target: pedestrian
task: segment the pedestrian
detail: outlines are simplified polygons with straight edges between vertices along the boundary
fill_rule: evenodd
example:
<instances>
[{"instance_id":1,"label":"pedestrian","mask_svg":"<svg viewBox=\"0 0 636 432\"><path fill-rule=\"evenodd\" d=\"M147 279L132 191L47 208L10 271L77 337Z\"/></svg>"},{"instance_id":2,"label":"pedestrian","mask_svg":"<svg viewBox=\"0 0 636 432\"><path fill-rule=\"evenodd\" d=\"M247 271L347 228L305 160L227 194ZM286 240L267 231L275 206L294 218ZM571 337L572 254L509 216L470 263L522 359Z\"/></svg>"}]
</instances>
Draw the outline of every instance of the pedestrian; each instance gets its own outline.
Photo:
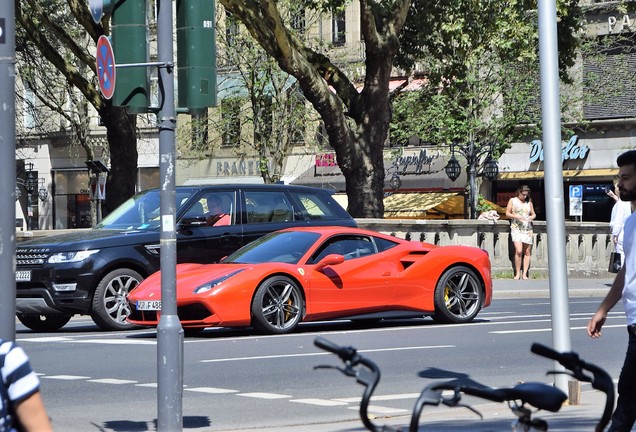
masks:
<instances>
[{"instance_id":1,"label":"pedestrian","mask_svg":"<svg viewBox=\"0 0 636 432\"><path fill-rule=\"evenodd\" d=\"M24 351L12 341L4 341L0 340L0 374L2 381L0 388L0 432L13 432L22 431L45 432L52 431L52 426L45 409L39 388L40 386L38 377L31 369L28 358Z\"/></svg>"},{"instance_id":2,"label":"pedestrian","mask_svg":"<svg viewBox=\"0 0 636 432\"><path fill-rule=\"evenodd\" d=\"M621 264L625 262L623 249L624 227L625 221L632 211L632 207L630 202L621 200L618 195L620 194L615 184L614 191L610 190L607 191L607 195L611 197L615 202L612 208L610 223L610 230L612 238L612 243L614 246L614 251L620 255L621 259Z\"/></svg>"},{"instance_id":3,"label":"pedestrian","mask_svg":"<svg viewBox=\"0 0 636 432\"><path fill-rule=\"evenodd\" d=\"M510 228L512 241L515 249L514 262L515 271L514 280L524 279L528 279L529 275L528 273L530 265L533 240L532 222L536 217L530 194L530 188L526 185L522 185L516 191L516 196L512 197L508 202L506 210L506 216L511 220L511 224Z\"/></svg>"},{"instance_id":4,"label":"pedestrian","mask_svg":"<svg viewBox=\"0 0 636 432\"><path fill-rule=\"evenodd\" d=\"M608 432L630 432L636 420L636 249L636 216L632 213L624 223L624 243L625 263L617 274L611 288L593 316L587 324L587 334L593 338L600 338L602 327L606 320L608 313L621 298L627 316L628 346L624 362L618 382L618 400ZM630 150L620 155L617 159L619 169L617 186L621 200L636 204L636 150Z\"/></svg>"}]
</instances>

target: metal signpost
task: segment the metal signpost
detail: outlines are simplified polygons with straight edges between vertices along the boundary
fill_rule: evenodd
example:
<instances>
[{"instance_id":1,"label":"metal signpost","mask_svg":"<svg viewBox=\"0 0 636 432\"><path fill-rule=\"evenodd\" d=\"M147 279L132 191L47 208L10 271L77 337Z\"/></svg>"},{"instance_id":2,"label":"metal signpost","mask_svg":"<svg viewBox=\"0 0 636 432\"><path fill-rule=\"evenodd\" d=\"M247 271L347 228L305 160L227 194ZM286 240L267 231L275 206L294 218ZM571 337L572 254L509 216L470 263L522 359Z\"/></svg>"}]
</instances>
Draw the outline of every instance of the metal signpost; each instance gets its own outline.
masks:
<instances>
[{"instance_id":1,"label":"metal signpost","mask_svg":"<svg viewBox=\"0 0 636 432\"><path fill-rule=\"evenodd\" d=\"M545 199L547 219L549 283L550 289L553 348L558 351L571 351L569 316L567 265L567 259L565 247L565 212L563 187L561 133L561 117L560 108L556 13L556 5L554 0L539 0L538 7L541 104L543 127L545 187ZM568 390L568 375L558 374L554 376L556 386L567 394ZM555 361L555 369L562 371L563 367Z\"/></svg>"},{"instance_id":2,"label":"metal signpost","mask_svg":"<svg viewBox=\"0 0 636 432\"><path fill-rule=\"evenodd\" d=\"M182 409L183 383L183 353L184 333L177 313L176 296L176 255L177 249L175 220L176 210L176 193L175 182L176 154L175 145L176 113L174 95L174 80L173 17L172 0L160 0L158 4L158 61L163 64L159 68L159 81L163 86L159 124L161 226L160 249L161 271L161 292L162 304L161 317L157 328L158 418L158 431L181 431L183 426Z\"/></svg>"},{"instance_id":3,"label":"metal signpost","mask_svg":"<svg viewBox=\"0 0 636 432\"><path fill-rule=\"evenodd\" d=\"M2 179L0 183L0 208L4 208L0 223L0 338L7 340L15 340L15 300L16 296L15 267L15 250L16 246L15 231L16 179L15 144L15 10L13 1L0 1L0 104L3 108L0 112L0 175Z\"/></svg>"}]
</instances>

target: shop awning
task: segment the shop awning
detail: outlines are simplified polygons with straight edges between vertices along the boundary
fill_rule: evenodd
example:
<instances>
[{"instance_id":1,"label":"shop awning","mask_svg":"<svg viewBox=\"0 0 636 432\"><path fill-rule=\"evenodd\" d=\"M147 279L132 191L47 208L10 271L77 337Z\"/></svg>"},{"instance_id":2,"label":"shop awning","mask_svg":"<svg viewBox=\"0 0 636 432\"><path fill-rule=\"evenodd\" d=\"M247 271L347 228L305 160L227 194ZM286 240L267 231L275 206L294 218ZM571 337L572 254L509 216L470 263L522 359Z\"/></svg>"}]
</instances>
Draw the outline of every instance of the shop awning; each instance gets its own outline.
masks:
<instances>
[{"instance_id":1,"label":"shop awning","mask_svg":"<svg viewBox=\"0 0 636 432\"><path fill-rule=\"evenodd\" d=\"M618 169L609 168L611 169L592 169L570 170L563 170L562 174L564 178L603 177L612 177L618 175ZM544 171L522 171L520 172L500 172L497 178L499 180L513 180L536 179L543 179L545 175Z\"/></svg>"},{"instance_id":2,"label":"shop awning","mask_svg":"<svg viewBox=\"0 0 636 432\"><path fill-rule=\"evenodd\" d=\"M455 211L455 204L445 204L453 198L458 198L461 203L460 213L463 217L463 198L456 193L452 192L429 192L427 193L396 193L386 197L384 201L385 212L383 217L395 219L423 219L427 217L428 212L432 209L443 208L445 213L451 213Z\"/></svg>"},{"instance_id":3,"label":"shop awning","mask_svg":"<svg viewBox=\"0 0 636 432\"><path fill-rule=\"evenodd\" d=\"M384 198L384 204L385 210L384 217L388 219L453 219L464 218L464 196L456 192L414 192L412 193L395 193ZM342 193L333 194L334 199L344 208L347 208L348 202L347 195ZM486 200L484 201L499 213L501 217L505 217L506 209L490 201Z\"/></svg>"}]
</instances>

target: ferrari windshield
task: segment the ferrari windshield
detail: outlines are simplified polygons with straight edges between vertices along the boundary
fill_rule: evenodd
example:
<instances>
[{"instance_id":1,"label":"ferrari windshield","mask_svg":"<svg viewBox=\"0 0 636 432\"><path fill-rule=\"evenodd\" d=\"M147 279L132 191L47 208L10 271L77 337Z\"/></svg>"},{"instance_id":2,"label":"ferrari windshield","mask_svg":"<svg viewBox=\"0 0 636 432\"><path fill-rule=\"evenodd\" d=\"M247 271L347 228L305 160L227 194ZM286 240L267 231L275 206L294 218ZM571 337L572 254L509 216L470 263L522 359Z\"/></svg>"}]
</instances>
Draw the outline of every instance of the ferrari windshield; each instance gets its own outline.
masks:
<instances>
[{"instance_id":1,"label":"ferrari windshield","mask_svg":"<svg viewBox=\"0 0 636 432\"><path fill-rule=\"evenodd\" d=\"M252 264L270 262L281 262L293 264L298 263L299 259L304 255L320 236L319 233L303 231L281 231L270 233L243 247L223 260L222 263L243 263Z\"/></svg>"},{"instance_id":2,"label":"ferrari windshield","mask_svg":"<svg viewBox=\"0 0 636 432\"><path fill-rule=\"evenodd\" d=\"M98 224L94 229L138 230L157 229L160 224L160 190L153 189L141 192L132 197L119 206ZM193 193L195 189L189 190L181 190L176 192L177 212Z\"/></svg>"}]
</instances>

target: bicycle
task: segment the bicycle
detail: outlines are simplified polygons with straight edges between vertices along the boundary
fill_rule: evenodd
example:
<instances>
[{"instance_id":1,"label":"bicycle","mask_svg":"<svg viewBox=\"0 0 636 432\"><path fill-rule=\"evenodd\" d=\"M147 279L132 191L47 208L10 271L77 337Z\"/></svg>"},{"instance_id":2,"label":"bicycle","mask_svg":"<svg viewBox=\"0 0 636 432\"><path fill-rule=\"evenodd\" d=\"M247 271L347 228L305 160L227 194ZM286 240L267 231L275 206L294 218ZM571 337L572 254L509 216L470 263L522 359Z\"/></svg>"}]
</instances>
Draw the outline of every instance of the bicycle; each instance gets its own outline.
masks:
<instances>
[{"instance_id":1,"label":"bicycle","mask_svg":"<svg viewBox=\"0 0 636 432\"><path fill-rule=\"evenodd\" d=\"M367 429L373 432L401 432L407 430L411 432L418 431L421 412L426 405L436 406L441 404L451 407L462 406L482 417L481 413L469 405L460 403L463 395L469 395L500 403L506 402L518 419L511 425L514 432L548 431L548 425L545 420L531 417L533 412L528 406L557 413L567 398L562 391L548 384L535 382L529 383L522 383L510 388L498 388L467 386L451 382L438 382L426 386L418 398L413 409L408 429L389 425L378 426L368 417L368 407L372 396L380 380L380 369L375 362L357 352L354 346L341 346L319 336L313 341L317 347L337 355L344 362L344 367L329 365L316 365L314 369L330 368L338 370L347 376L355 377L358 383L365 387L359 409L360 418ZM602 369L579 358L574 352L560 353L545 346L535 343L530 350L534 353L557 361L570 371L549 371L548 374L557 373L567 373L579 380L592 383L593 388L603 391L606 395L605 409L595 431L599 432L603 431L610 418L614 402L614 387L610 376ZM451 396L444 396L445 389L453 392ZM591 372L591 376L584 373L584 369Z\"/></svg>"}]
</instances>

